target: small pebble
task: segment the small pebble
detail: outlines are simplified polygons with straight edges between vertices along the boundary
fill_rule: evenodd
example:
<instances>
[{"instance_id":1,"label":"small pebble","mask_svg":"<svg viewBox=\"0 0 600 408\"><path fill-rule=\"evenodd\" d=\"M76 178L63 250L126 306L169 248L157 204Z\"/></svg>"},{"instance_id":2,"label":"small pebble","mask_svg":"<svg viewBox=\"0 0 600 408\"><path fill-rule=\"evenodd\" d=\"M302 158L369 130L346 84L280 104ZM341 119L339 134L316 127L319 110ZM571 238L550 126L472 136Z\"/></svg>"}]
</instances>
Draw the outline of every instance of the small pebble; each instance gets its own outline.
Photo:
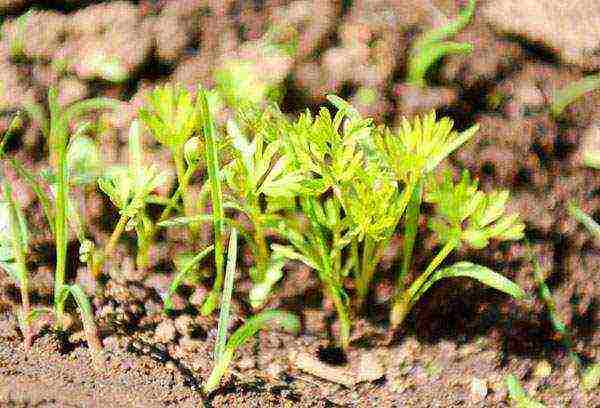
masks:
<instances>
[{"instance_id":1,"label":"small pebble","mask_svg":"<svg viewBox=\"0 0 600 408\"><path fill-rule=\"evenodd\" d=\"M475 403L483 401L486 397L488 392L488 388L487 381L476 377L474 377L471 382L470 387L470 397L471 401Z\"/></svg>"},{"instance_id":2,"label":"small pebble","mask_svg":"<svg viewBox=\"0 0 600 408\"><path fill-rule=\"evenodd\" d=\"M188 335L191 330L191 326L193 322L193 318L191 316L187 315L181 315L175 319L175 327L178 333L179 332L182 336Z\"/></svg>"},{"instance_id":3,"label":"small pebble","mask_svg":"<svg viewBox=\"0 0 600 408\"><path fill-rule=\"evenodd\" d=\"M534 370L533 375L538 378L545 378L551 375L552 368L550 364L547 360L542 360L536 364Z\"/></svg>"},{"instance_id":4,"label":"small pebble","mask_svg":"<svg viewBox=\"0 0 600 408\"><path fill-rule=\"evenodd\" d=\"M174 323L170 320L165 320L157 326L154 337L157 342L168 343L175 339L176 333L176 329Z\"/></svg>"}]
</instances>

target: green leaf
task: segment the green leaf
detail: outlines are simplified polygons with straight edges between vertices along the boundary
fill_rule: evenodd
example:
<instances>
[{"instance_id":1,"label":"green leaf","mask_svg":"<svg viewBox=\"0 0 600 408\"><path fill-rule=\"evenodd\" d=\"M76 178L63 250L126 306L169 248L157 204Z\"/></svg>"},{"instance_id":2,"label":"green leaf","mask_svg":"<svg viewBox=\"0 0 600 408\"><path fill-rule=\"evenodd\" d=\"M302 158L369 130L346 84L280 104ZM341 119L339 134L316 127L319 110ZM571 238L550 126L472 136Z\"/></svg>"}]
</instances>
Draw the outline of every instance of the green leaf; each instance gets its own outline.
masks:
<instances>
[{"instance_id":1,"label":"green leaf","mask_svg":"<svg viewBox=\"0 0 600 408\"><path fill-rule=\"evenodd\" d=\"M449 267L436 271L419 290L415 296L415 300L419 298L437 281L445 278L458 277L469 277L478 280L486 285L508 294L519 300L526 298L526 293L516 284L510 280L486 267L468 262L459 262Z\"/></svg>"},{"instance_id":2,"label":"green leaf","mask_svg":"<svg viewBox=\"0 0 600 408\"><path fill-rule=\"evenodd\" d=\"M98 146L91 138L84 136L78 136L71 139L68 148L67 155L67 159L69 171L69 178L71 183L76 185L89 183L93 183L101 174L103 167Z\"/></svg>"},{"instance_id":3,"label":"green leaf","mask_svg":"<svg viewBox=\"0 0 600 408\"><path fill-rule=\"evenodd\" d=\"M264 278L260 281L254 283L249 293L249 297L250 305L255 309L263 306L272 290L273 286L283 277L283 268L287 260L283 257L272 255L269 261ZM280 256L280 253L276 254Z\"/></svg>"},{"instance_id":4,"label":"green leaf","mask_svg":"<svg viewBox=\"0 0 600 408\"><path fill-rule=\"evenodd\" d=\"M230 313L231 303L237 263L237 231L232 229L229 239L229 243L227 251L227 260L224 283L220 306L220 310L214 354L214 358L215 362L221 359L225 349L228 330L231 319Z\"/></svg>"},{"instance_id":5,"label":"green leaf","mask_svg":"<svg viewBox=\"0 0 600 408\"><path fill-rule=\"evenodd\" d=\"M224 350L219 359L216 361L213 369L203 388L208 393L214 391L218 386L220 381L234 357L236 350L259 331L263 329L272 329L276 326L280 326L285 330L296 334L301 329L300 320L294 315L288 312L276 310L268 310L251 317L240 327L233 334L228 341Z\"/></svg>"},{"instance_id":6,"label":"green leaf","mask_svg":"<svg viewBox=\"0 0 600 408\"><path fill-rule=\"evenodd\" d=\"M453 53L469 53L473 49L472 45L465 43L457 43L446 41L457 34L471 21L475 10L476 0L470 0L468 6L464 9L460 11L458 17L444 26L427 32L421 35L415 42L409 53L407 83L422 87L425 87L425 76L430 67L437 61L445 55Z\"/></svg>"},{"instance_id":7,"label":"green leaf","mask_svg":"<svg viewBox=\"0 0 600 408\"><path fill-rule=\"evenodd\" d=\"M202 250L190 259L189 259L180 265L177 266L178 271L173 280L164 299L165 310L169 310L173 308L172 297L176 292L180 286L186 279L190 273L192 273L199 263L214 249L214 245L210 245L210 246Z\"/></svg>"},{"instance_id":8,"label":"green leaf","mask_svg":"<svg viewBox=\"0 0 600 408\"><path fill-rule=\"evenodd\" d=\"M574 202L569 202L568 208L569 214L586 227L600 244L600 225L588 215L579 208Z\"/></svg>"},{"instance_id":9,"label":"green leaf","mask_svg":"<svg viewBox=\"0 0 600 408\"><path fill-rule=\"evenodd\" d=\"M511 374L506 377L505 381L511 399L514 403L517 408L544 408L546 406L532 399L528 396L516 377Z\"/></svg>"},{"instance_id":10,"label":"green leaf","mask_svg":"<svg viewBox=\"0 0 600 408\"><path fill-rule=\"evenodd\" d=\"M556 118L562 114L565 108L586 93L594 90L600 88L600 74L592 74L584 77L578 81L571 83L554 94L550 109L551 114Z\"/></svg>"},{"instance_id":11,"label":"green leaf","mask_svg":"<svg viewBox=\"0 0 600 408\"><path fill-rule=\"evenodd\" d=\"M582 376L581 382L584 389L589 392L595 389L600 383L600 362L592 365L586 369Z\"/></svg>"}]
</instances>

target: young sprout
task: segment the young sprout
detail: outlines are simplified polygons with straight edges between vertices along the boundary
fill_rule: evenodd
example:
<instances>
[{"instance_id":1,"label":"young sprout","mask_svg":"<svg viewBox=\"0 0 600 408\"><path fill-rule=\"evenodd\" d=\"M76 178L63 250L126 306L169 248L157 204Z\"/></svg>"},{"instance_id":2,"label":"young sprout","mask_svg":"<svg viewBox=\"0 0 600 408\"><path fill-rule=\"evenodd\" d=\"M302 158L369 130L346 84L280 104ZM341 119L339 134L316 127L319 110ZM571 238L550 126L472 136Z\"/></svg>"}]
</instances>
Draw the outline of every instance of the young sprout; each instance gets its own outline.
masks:
<instances>
[{"instance_id":1,"label":"young sprout","mask_svg":"<svg viewBox=\"0 0 600 408\"><path fill-rule=\"evenodd\" d=\"M593 75L589 75L578 81L572 83L554 94L550 108L550 112L554 118L558 118L563 112L565 108L586 93L594 90L600 88L600 74L595 74Z\"/></svg>"},{"instance_id":2,"label":"young sprout","mask_svg":"<svg viewBox=\"0 0 600 408\"><path fill-rule=\"evenodd\" d=\"M573 202L568 202L568 210L569 214L586 227L596 240L600 243L600 225L591 217L584 212Z\"/></svg>"},{"instance_id":3,"label":"young sprout","mask_svg":"<svg viewBox=\"0 0 600 408\"><path fill-rule=\"evenodd\" d=\"M18 319L24 338L24 344L26 348L30 348L32 341L32 334L30 326L30 317L31 311L29 297L29 277L26 260L29 249L28 246L29 234L26 222L19 204L14 200L10 183L5 179L3 174L0 174L4 196L2 201L0 201L0 268L4 269L19 287L21 298L21 311L17 313Z\"/></svg>"},{"instance_id":4,"label":"young sprout","mask_svg":"<svg viewBox=\"0 0 600 408\"><path fill-rule=\"evenodd\" d=\"M526 392L521 385L517 378L513 374L509 374L506 378L505 382L511 399L517 408L545 408L545 405L529 397Z\"/></svg>"},{"instance_id":5,"label":"young sprout","mask_svg":"<svg viewBox=\"0 0 600 408\"><path fill-rule=\"evenodd\" d=\"M400 325L412 307L424 293L439 279L450 277L467 276L478 280L485 284L519 299L524 299L525 293L515 283L483 266L464 262L460 262L444 269L438 269L447 256L462 245L467 245L478 250L486 247L491 239L502 240L517 240L523 237L524 224L520 222L517 214L504 215L507 200L509 195L508 191L495 191L486 194L478 190L477 182L471 180L468 172L464 171L458 184L453 183L451 174L448 170L439 182L432 178L425 199L436 206L436 214L429 222L429 226L443 246L422 274L405 290L397 294L393 305L390 319L393 327Z\"/></svg>"},{"instance_id":6,"label":"young sprout","mask_svg":"<svg viewBox=\"0 0 600 408\"><path fill-rule=\"evenodd\" d=\"M91 307L87 298L79 286L65 284L69 220L77 218L69 193L70 187L78 181L78 177L83 175L77 171L90 169L79 161L80 156L72 148L81 142L75 142L69 147L69 125L72 121L89 112L95 110L118 107L118 101L105 98L97 98L80 101L66 107L61 107L58 102L58 94L55 88L50 88L48 94L50 118L46 118L42 108L36 105L30 105L28 110L34 113L34 120L39 120L42 131L48 142L51 170L46 178L50 181L52 194L47 194L41 186L41 182L14 159L8 161L33 189L41 203L55 239L56 251L56 266L54 278L54 303L53 312L56 326L59 330L62 326L65 303L69 295L73 296L79 307L84 325L88 343L94 357L98 356L101 347L97 335ZM25 318L27 322L46 311L33 311ZM5 140L3 140L0 152L1 157L4 157ZM85 155L84 161L90 158Z\"/></svg>"},{"instance_id":7,"label":"young sprout","mask_svg":"<svg viewBox=\"0 0 600 408\"><path fill-rule=\"evenodd\" d=\"M220 172L217 135L213 118L209 105L209 94L203 89L199 87L198 94L199 109L206 146L205 150L208 176L210 185L210 193L212 207L214 238L214 245L215 265L216 269L213 287L202 307L201 312L204 316L212 313L217 306L223 282L223 239L224 215L222 186Z\"/></svg>"},{"instance_id":8,"label":"young sprout","mask_svg":"<svg viewBox=\"0 0 600 408\"><path fill-rule=\"evenodd\" d=\"M146 212L147 201L154 190L166 182L167 174L165 170L161 172L156 165L147 166L143 165L139 123L135 121L130 125L129 136L129 162L127 168L119 166L108 169L102 177L98 179L99 188L109 197L111 201L119 210L120 217L105 247L102 255L94 262L93 276L100 277L101 269L106 259L113 255L119 239L123 232L135 228L138 239L138 247L143 249L149 246L153 229L153 224Z\"/></svg>"},{"instance_id":9,"label":"young sprout","mask_svg":"<svg viewBox=\"0 0 600 408\"><path fill-rule=\"evenodd\" d=\"M474 14L476 4L476 0L469 0L468 6L459 12L458 18L450 22L445 26L430 31L423 34L416 40L409 53L407 80L408 84L419 87L425 87L426 83L425 78L428 71L435 63L445 56L451 54L469 54L473 49L473 45L466 43L459 43L450 41L446 41L460 32L471 20Z\"/></svg>"},{"instance_id":10,"label":"young sprout","mask_svg":"<svg viewBox=\"0 0 600 408\"><path fill-rule=\"evenodd\" d=\"M275 325L280 325L285 329L294 333L298 332L300 328L300 323L297 317L290 313L276 310L264 311L250 318L227 340L227 332L231 320L230 311L231 298L234 284L237 254L237 230L233 228L230 235L226 273L221 303L217 336L214 353L214 367L203 388L207 394L216 389L234 357L237 349L260 330L271 328Z\"/></svg>"},{"instance_id":11,"label":"young sprout","mask_svg":"<svg viewBox=\"0 0 600 408\"><path fill-rule=\"evenodd\" d=\"M225 169L225 179L232 194L226 194L224 206L243 212L252 224L252 233L245 233L250 237L249 244L256 262L249 272L254 284L249 292L251 307L258 308L264 304L274 284L281 279L284 259L274 256L269 249L265 234L268 225L272 224L282 217L278 213L280 205L272 205L284 201L293 203L298 195L303 189L302 183L304 176L302 172L292 169L286 156L281 154L282 144L278 137L275 119L270 111L256 112L248 106L240 112L240 121L255 135L250 142L235 121L230 120L226 126L233 147L234 159ZM269 205L263 206L265 200Z\"/></svg>"},{"instance_id":12,"label":"young sprout","mask_svg":"<svg viewBox=\"0 0 600 408\"><path fill-rule=\"evenodd\" d=\"M193 172L197 169L198 163L197 157L198 143L197 139L187 145L199 127L199 97L194 104L191 93L180 86L165 85L154 89L149 96L149 109L143 108L139 111L140 118L151 131L156 140L171 151L175 165L179 187L178 192L183 199L185 216L193 215L192 197L187 192L188 185ZM193 225L191 230L195 236L196 231ZM168 214L161 219L167 219Z\"/></svg>"},{"instance_id":13,"label":"young sprout","mask_svg":"<svg viewBox=\"0 0 600 408\"><path fill-rule=\"evenodd\" d=\"M528 255L529 259L533 264L534 276L536 283L538 286L538 297L545 303L553 329L560 335L561 341L568 353L570 357L577 367L582 367L582 361L575 351L573 351L573 341L572 336L567 327L561 319L557 311L556 304L550 290L545 281L544 273L540 264L538 257L535 257L532 252L530 247L528 245Z\"/></svg>"}]
</instances>

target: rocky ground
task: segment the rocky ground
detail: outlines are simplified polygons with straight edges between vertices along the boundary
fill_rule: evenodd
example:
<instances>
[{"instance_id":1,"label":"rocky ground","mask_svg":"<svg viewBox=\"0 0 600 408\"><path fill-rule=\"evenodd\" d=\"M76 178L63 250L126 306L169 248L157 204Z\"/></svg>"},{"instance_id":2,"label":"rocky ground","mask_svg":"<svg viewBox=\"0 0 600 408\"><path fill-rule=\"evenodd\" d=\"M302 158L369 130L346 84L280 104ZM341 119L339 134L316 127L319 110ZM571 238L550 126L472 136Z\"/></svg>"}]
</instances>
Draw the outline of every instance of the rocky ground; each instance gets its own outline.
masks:
<instances>
[{"instance_id":1,"label":"rocky ground","mask_svg":"<svg viewBox=\"0 0 600 408\"><path fill-rule=\"evenodd\" d=\"M422 90L405 84L407 52L416 35L426 29L443 25L458 12L461 2L452 0L261 1L155 0L94 2L81 0L50 1L0 0L2 31L0 39L0 131L4 132L13 114L34 102L44 104L48 86L58 86L62 104L102 94L124 101L121 111L100 116L102 153L107 163L126 160L126 129L149 88L160 83L213 86L219 70L233 60L245 60L260 68L262 82L279 87L282 109L289 114L326 103L325 94L334 92L352 101L360 111L392 126L399 118L433 110L452 118L460 130L478 122L482 128L473 140L451 157L450 167L469 169L486 189L507 188L513 192L512 205L527 223L527 236L541 256L561 316L573 331L576 350L590 361L600 361L599 305L600 259L598 245L566 212L566 202L574 200L597 220L600 215L600 172L582 166L582 150L600 140L600 91L587 93L556 120L547 111L557 89L600 69L600 3L593 0L480 0L474 20L455 40L473 43L473 54L445 58L431 74L429 86ZM90 363L77 318L63 337L41 326L31 354L23 351L13 311L19 292L5 275L0 275L0 405L7 406L196 406L203 402L215 406L333 406L497 407L509 405L503 380L511 372L521 380L530 395L552 407L600 407L600 391L582 392L575 370L552 330L544 306L538 301L519 302L467 280L439 284L412 312L403 332L390 339L387 327L387 306L397 254L393 250L382 263L368 315L358 319L350 351L345 355L330 345L336 328L330 303L322 299L315 275L299 264L291 264L279 291L268 305L298 312L304 327L298 338L279 333L262 333L239 352L233 373L214 396L203 396L198 389L210 371L217 319L201 317L193 307L200 305L208 287L199 283L176 299L176 313L169 317L162 314L162 296L173 274L172 258L185 247L186 237L174 230L154 247L149 271L136 271L129 243L122 243L103 300L94 299L94 308L108 358L105 368L95 369ZM51 300L53 249L35 195L15 178L15 191L27 212L34 235L32 260L33 303L46 306ZM490 246L485 251L460 253L460 257L481 262L513 279L529 293L536 292L531 267L525 260L523 244ZM38 125L27 122L20 139L9 146L10 152L36 170L47 166L45 144ZM88 195L86 213L94 239L105 242L117 218L111 204L93 191ZM264 35L274 27L286 27L276 33L284 41L290 31L298 38L293 53L264 53ZM248 281L239 279L234 309L238 323L247 313ZM73 262L71 276L92 295L96 289L82 265ZM148 140L150 159L171 167L169 154ZM341 378L341 384L324 380L305 368L323 366ZM431 240L426 239L416 264L426 263L430 256ZM192 307L186 307L185 295L189 295Z\"/></svg>"}]
</instances>

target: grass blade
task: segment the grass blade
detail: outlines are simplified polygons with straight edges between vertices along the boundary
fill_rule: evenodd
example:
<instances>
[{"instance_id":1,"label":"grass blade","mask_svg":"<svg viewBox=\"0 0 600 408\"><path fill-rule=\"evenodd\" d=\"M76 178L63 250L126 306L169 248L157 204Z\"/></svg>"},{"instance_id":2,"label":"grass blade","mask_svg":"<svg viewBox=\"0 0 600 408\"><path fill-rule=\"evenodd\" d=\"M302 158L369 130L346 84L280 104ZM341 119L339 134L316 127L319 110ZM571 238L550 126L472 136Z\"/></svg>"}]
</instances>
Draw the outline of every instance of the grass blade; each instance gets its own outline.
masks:
<instances>
[{"instance_id":1,"label":"grass blade","mask_svg":"<svg viewBox=\"0 0 600 408\"><path fill-rule=\"evenodd\" d=\"M90 303L86 295L79 285L74 284L65 286L68 290L75 300L79 308L88 345L92 354L93 359L98 363L101 355L102 348L99 338L98 340L97 328L94 319L94 314Z\"/></svg>"},{"instance_id":2,"label":"grass blade","mask_svg":"<svg viewBox=\"0 0 600 408\"><path fill-rule=\"evenodd\" d=\"M276 325L280 326L285 330L295 334L301 329L300 321L295 315L288 312L276 310L268 310L260 313L248 319L242 326L237 329L228 341L221 357L216 363L212 371L203 388L207 394L215 390L233 358L237 349L260 330L272 328Z\"/></svg>"},{"instance_id":3,"label":"grass blade","mask_svg":"<svg viewBox=\"0 0 600 408\"><path fill-rule=\"evenodd\" d=\"M185 265L176 275L170 286L164 301L165 306L165 310L169 310L173 308L172 299L173 294L177 291L179 287L184 281L187 277L190 271L198 264L214 249L213 244L198 253L190 260Z\"/></svg>"},{"instance_id":4,"label":"grass blade","mask_svg":"<svg viewBox=\"0 0 600 408\"><path fill-rule=\"evenodd\" d=\"M577 206L571 202L568 206L568 210L569 214L586 227L594 236L596 240L600 243L600 225L588 215L584 212Z\"/></svg>"},{"instance_id":5,"label":"grass blade","mask_svg":"<svg viewBox=\"0 0 600 408\"><path fill-rule=\"evenodd\" d=\"M517 408L544 408L546 406L532 399L528 396L518 380L513 374L507 376L505 381L511 399L514 403Z\"/></svg>"},{"instance_id":6,"label":"grass blade","mask_svg":"<svg viewBox=\"0 0 600 408\"><path fill-rule=\"evenodd\" d=\"M237 253L237 230L232 228L230 236L227 254L228 254L224 285L221 301L217 335L214 353L214 360L219 361L223 354L226 345L227 333L231 318L230 314L231 302L236 271Z\"/></svg>"},{"instance_id":7,"label":"grass blade","mask_svg":"<svg viewBox=\"0 0 600 408\"><path fill-rule=\"evenodd\" d=\"M459 262L451 266L437 271L431 277L420 289L415 296L415 301L436 282L440 279L454 277L469 277L477 280L487 285L510 295L516 299L524 299L527 295L519 286L504 276L499 274L484 266L467 262Z\"/></svg>"},{"instance_id":8,"label":"grass blade","mask_svg":"<svg viewBox=\"0 0 600 408\"><path fill-rule=\"evenodd\" d=\"M205 90L200 88L198 98L200 105L200 112L205 139L206 149L206 159L208 176L211 187L211 193L213 220L215 260L215 281L213 287L202 308L201 312L204 316L211 314L218 304L218 300L223 282L223 233L224 217L223 200L218 158L218 143L216 139L216 134L215 127L209 107L207 94Z\"/></svg>"},{"instance_id":9,"label":"grass blade","mask_svg":"<svg viewBox=\"0 0 600 408\"><path fill-rule=\"evenodd\" d=\"M567 106L586 93L594 90L600 87L600 74L595 74L584 77L580 80L570 84L564 88L560 90L554 95L550 109L551 113L555 118L561 115L564 110Z\"/></svg>"}]
</instances>

